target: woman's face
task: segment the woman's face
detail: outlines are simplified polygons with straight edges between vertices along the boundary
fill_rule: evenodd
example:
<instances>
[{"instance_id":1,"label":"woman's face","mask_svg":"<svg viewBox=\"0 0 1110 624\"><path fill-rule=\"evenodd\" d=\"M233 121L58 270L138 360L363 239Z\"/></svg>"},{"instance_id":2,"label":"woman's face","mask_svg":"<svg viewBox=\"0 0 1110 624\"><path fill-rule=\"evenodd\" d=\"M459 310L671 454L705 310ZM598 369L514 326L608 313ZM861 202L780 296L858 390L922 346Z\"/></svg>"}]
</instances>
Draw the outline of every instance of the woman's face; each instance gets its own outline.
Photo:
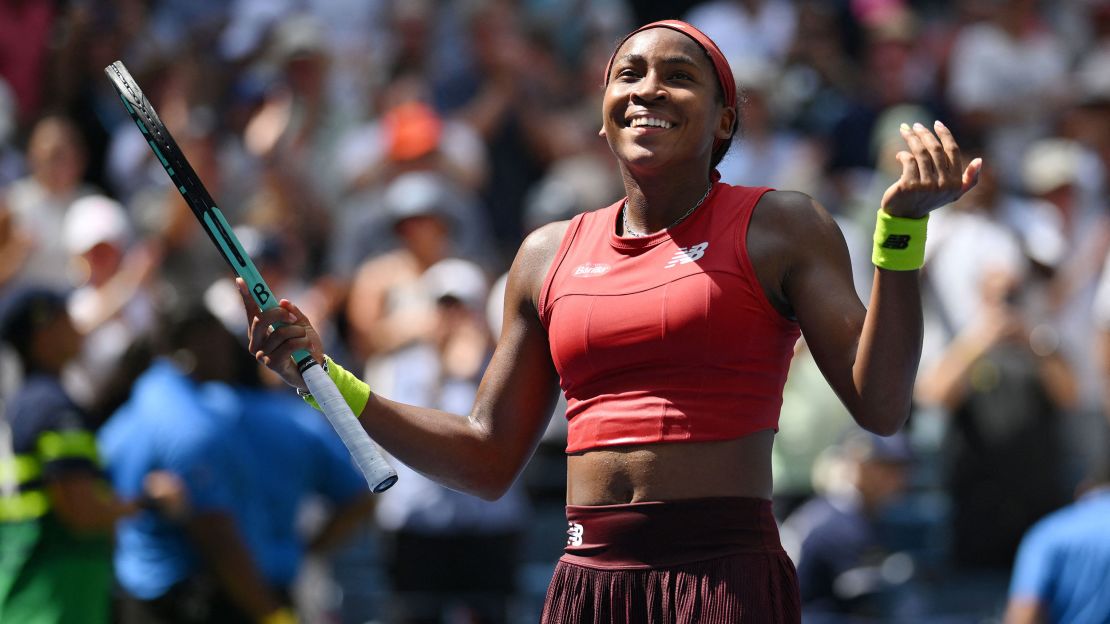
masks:
<instances>
[{"instance_id":1,"label":"woman's face","mask_svg":"<svg viewBox=\"0 0 1110 624\"><path fill-rule=\"evenodd\" d=\"M714 140L729 138L736 111L723 105L715 70L704 52L696 42L681 33L665 28L653 28L633 35L619 48L612 66L603 101L603 132L612 150L622 164L634 170L660 170L681 163L687 166L698 162L708 172Z\"/></svg>"}]
</instances>

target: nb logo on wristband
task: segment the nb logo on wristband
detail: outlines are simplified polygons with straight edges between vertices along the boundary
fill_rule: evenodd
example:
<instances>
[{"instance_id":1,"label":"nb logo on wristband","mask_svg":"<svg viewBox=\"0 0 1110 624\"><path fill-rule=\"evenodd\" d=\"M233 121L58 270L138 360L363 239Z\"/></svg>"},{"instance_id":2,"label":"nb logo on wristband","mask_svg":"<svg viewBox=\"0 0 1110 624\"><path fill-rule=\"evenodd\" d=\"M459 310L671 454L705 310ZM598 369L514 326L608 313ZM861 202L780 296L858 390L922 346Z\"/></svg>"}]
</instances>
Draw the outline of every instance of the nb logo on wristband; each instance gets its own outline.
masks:
<instances>
[{"instance_id":1,"label":"nb logo on wristband","mask_svg":"<svg viewBox=\"0 0 1110 624\"><path fill-rule=\"evenodd\" d=\"M881 245L882 248L898 250L903 250L908 248L912 236L903 234L890 234Z\"/></svg>"}]
</instances>

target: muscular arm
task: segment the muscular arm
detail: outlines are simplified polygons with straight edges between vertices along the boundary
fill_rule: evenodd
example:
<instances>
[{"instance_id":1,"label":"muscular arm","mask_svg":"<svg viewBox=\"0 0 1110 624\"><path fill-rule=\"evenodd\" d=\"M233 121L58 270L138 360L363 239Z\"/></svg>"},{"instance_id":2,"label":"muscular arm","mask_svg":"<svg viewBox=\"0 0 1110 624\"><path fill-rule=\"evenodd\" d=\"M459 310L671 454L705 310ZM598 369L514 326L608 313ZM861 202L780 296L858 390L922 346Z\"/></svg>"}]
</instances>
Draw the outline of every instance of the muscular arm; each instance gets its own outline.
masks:
<instances>
[{"instance_id":1,"label":"muscular arm","mask_svg":"<svg viewBox=\"0 0 1110 624\"><path fill-rule=\"evenodd\" d=\"M776 261L768 263L773 276L781 276L778 283L769 283L765 272L760 280L773 297L778 288L798 321L815 358L827 380L861 426L877 434L890 435L899 430L907 418L921 350L922 322L919 271L875 270L869 307L864 310L853 289L848 252L841 233L827 212L812 199L797 193L770 193L760 202L752 226L769 234L769 243L761 251ZM902 175L884 194L880 208L889 214L907 218L923 218L932 210L956 200L976 184L982 164L977 158L964 168L959 148L948 129L937 121L932 131L919 124L902 126L900 131L908 149L896 155L903 168Z\"/></svg>"},{"instance_id":2,"label":"muscular arm","mask_svg":"<svg viewBox=\"0 0 1110 624\"><path fill-rule=\"evenodd\" d=\"M798 322L815 359L830 385L863 428L886 436L898 430L907 418L921 348L922 316L917 271L899 272L876 269L870 304L865 310L853 286L849 254L841 232L829 214L817 203L801 193L770 193L762 200L753 221L753 227L768 235L763 241L749 240L753 255L780 249L782 297Z\"/></svg>"},{"instance_id":3,"label":"muscular arm","mask_svg":"<svg viewBox=\"0 0 1110 624\"><path fill-rule=\"evenodd\" d=\"M538 443L555 403L558 377L551 360L546 332L538 317L537 303L541 285L568 224L564 222L547 225L530 235L520 249L511 269L506 291L502 335L481 383L471 414L464 416L403 404L373 394L359 417L364 427L376 442L410 467L449 487L489 499L496 499L507 490L526 463ZM303 387L303 381L291 365L290 354L297 349L308 349L321 358L319 336L291 302L283 301L281 306L259 314L240 283L240 290L252 322L251 350L290 383ZM291 324L268 333L265 328L279 321Z\"/></svg>"}]
</instances>

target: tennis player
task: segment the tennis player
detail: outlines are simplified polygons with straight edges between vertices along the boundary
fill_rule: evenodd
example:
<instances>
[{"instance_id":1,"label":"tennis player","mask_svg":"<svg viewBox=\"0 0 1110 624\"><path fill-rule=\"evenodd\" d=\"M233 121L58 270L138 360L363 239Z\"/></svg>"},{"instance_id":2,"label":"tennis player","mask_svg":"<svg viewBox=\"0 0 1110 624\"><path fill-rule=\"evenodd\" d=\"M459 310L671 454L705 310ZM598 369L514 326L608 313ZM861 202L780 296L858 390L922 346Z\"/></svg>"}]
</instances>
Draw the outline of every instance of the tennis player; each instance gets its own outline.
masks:
<instances>
[{"instance_id":1,"label":"tennis player","mask_svg":"<svg viewBox=\"0 0 1110 624\"><path fill-rule=\"evenodd\" d=\"M608 64L601 129L618 161L627 196L611 206L543 227L525 239L509 274L502 335L470 415L458 416L387 401L333 363L329 370L371 437L403 462L453 488L488 498L499 497L523 469L545 428L557 383L568 401L567 547L548 590L543 621L794 622L800 621L796 572L781 547L771 510L771 452L788 366L795 340L803 333L826 378L864 429L886 436L900 430L907 416L920 350L922 326L918 275L928 214L973 187L983 163L977 159L964 168L958 146L945 126L902 125L901 178L887 190L879 207L873 259L877 267L867 310L855 294L845 241L825 209L801 193L722 185L715 171L737 128L737 96L730 67L714 43L687 23L665 20L644 26L623 39ZM250 350L289 383L305 390L289 354L308 348L322 361L321 342L308 320L291 302L262 314L243 293L251 323Z\"/></svg>"}]
</instances>

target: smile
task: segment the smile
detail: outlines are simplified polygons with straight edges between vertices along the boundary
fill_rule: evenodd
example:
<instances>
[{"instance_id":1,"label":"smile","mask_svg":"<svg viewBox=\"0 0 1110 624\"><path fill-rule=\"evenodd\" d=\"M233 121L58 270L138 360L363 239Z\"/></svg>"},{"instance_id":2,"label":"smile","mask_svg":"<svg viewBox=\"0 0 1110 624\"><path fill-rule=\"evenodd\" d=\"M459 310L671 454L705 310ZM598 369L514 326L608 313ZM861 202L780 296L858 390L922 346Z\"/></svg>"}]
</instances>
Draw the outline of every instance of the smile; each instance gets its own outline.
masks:
<instances>
[{"instance_id":1,"label":"smile","mask_svg":"<svg viewBox=\"0 0 1110 624\"><path fill-rule=\"evenodd\" d=\"M666 129L672 128L674 124L668 121L662 119L651 117L638 117L631 120L629 126L633 128L650 127Z\"/></svg>"}]
</instances>

